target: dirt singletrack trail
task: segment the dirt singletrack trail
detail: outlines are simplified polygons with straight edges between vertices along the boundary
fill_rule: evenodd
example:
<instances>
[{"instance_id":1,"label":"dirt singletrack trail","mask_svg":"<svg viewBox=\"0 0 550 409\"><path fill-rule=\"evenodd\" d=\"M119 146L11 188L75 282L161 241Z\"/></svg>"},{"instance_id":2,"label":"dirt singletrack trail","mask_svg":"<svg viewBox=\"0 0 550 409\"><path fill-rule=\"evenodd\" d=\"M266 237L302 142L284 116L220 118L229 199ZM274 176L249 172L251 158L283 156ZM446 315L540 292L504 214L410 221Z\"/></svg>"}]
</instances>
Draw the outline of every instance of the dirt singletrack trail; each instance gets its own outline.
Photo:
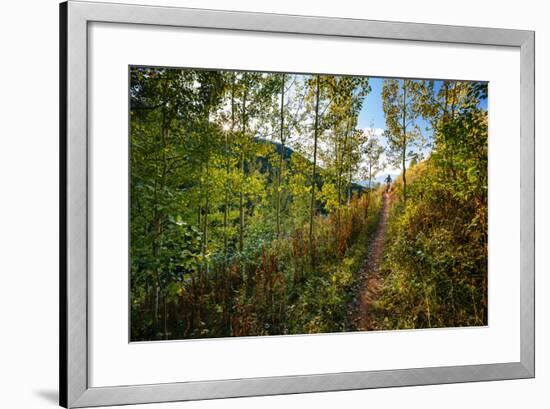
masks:
<instances>
[{"instance_id":1,"label":"dirt singletrack trail","mask_svg":"<svg viewBox=\"0 0 550 409\"><path fill-rule=\"evenodd\" d=\"M386 236L387 224L391 200L392 196L391 192L383 192L382 205L380 211L380 218L374 235L370 243L370 247L369 255L365 260L359 270L361 280L359 301L357 311L356 321L358 330L370 330L375 329L373 326L373 320L372 303L376 300L378 292L380 288L380 264L382 259Z\"/></svg>"}]
</instances>

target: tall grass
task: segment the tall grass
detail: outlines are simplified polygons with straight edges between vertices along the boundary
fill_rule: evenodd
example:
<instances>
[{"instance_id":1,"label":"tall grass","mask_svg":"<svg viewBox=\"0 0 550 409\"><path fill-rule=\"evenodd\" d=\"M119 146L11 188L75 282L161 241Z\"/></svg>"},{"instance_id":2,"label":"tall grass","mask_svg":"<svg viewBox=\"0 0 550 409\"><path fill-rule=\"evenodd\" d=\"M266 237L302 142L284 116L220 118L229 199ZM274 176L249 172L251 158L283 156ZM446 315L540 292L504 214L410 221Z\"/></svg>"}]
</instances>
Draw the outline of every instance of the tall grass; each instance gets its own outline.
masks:
<instances>
[{"instance_id":1,"label":"tall grass","mask_svg":"<svg viewBox=\"0 0 550 409\"><path fill-rule=\"evenodd\" d=\"M167 339L297 334L346 331L355 329L350 308L359 284L358 269L368 252L368 240L375 228L379 216L380 196L373 192L368 203L366 196L354 196L348 205L329 215L318 214L314 220L314 236L315 262L312 262L308 237L309 225L302 225L283 238L258 241L259 245L247 248L247 254L237 255L227 262L215 257L211 259L207 275L177 284L171 293L163 295L162 307L166 308L162 333L155 334L156 339L163 336ZM143 331L144 327L134 328L135 340L151 338L150 334ZM144 308L133 308L133 313L139 314L151 309L144 305L150 301L143 299Z\"/></svg>"},{"instance_id":2,"label":"tall grass","mask_svg":"<svg viewBox=\"0 0 550 409\"><path fill-rule=\"evenodd\" d=\"M484 198L468 193L458 187L450 182L432 157L412 168L408 173L411 182L407 202L397 201L392 208L388 229L385 259L383 265L383 285L376 307L379 328L391 329L487 325L487 230L486 205L480 205L476 197L483 202ZM397 195L401 195L401 184L397 181L394 187Z\"/></svg>"}]
</instances>

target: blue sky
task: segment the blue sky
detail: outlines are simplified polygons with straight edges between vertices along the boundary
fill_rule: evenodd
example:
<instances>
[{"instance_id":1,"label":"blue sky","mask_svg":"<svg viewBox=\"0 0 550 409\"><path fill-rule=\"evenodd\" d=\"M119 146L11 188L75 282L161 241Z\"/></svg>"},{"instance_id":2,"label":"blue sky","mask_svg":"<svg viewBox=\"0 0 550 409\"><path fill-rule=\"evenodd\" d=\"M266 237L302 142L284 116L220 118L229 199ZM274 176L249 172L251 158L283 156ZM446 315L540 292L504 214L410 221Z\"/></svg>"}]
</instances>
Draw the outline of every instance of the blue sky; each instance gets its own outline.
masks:
<instances>
[{"instance_id":1,"label":"blue sky","mask_svg":"<svg viewBox=\"0 0 550 409\"><path fill-rule=\"evenodd\" d=\"M371 91L364 100L362 110L359 116L358 127L363 128L372 127L384 129L385 127L385 122L382 104L382 86L383 78L370 78L369 83L371 87Z\"/></svg>"},{"instance_id":2,"label":"blue sky","mask_svg":"<svg viewBox=\"0 0 550 409\"><path fill-rule=\"evenodd\" d=\"M375 128L383 131L386 127L382 103L382 86L384 79L370 77L369 82L371 87L371 91L365 99L358 120L358 127L363 129L368 128ZM400 173L399 169L387 164L384 170L377 175L377 179L384 179L388 173L394 177ZM432 132L426 130L429 124L422 118L418 118L417 124L420 128L424 136L430 141ZM386 139L380 135L379 140L382 146L386 147L387 143ZM429 148L424 151L425 155L429 152ZM441 83L439 82L434 86L439 87Z\"/></svg>"},{"instance_id":3,"label":"blue sky","mask_svg":"<svg viewBox=\"0 0 550 409\"><path fill-rule=\"evenodd\" d=\"M362 129L371 128L382 130L386 129L384 113L382 106L382 85L385 78L380 78L370 77L369 82L372 91L366 97L358 119L358 127ZM427 121L422 118L418 118L417 124L420 128L423 135L429 142L432 137L432 132ZM388 164L385 169L378 175L377 179L383 179L388 174L395 176L400 174L400 170L394 168ZM480 106L487 110L488 101L485 99L480 102ZM382 135L379 140L382 145L386 148L387 142ZM435 81L434 84L436 90L442 85L442 81ZM428 148L422 153L427 154L432 148Z\"/></svg>"}]
</instances>

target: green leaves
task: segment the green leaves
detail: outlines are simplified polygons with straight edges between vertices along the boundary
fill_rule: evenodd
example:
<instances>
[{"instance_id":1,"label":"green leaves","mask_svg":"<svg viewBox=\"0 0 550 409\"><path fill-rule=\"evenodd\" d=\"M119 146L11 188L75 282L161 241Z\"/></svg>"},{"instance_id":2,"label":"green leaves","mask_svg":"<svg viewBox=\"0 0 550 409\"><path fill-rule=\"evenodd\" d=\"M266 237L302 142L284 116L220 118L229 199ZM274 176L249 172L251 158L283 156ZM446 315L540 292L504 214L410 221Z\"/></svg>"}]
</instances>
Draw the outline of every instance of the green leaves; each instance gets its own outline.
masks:
<instances>
[{"instance_id":1,"label":"green leaves","mask_svg":"<svg viewBox=\"0 0 550 409\"><path fill-rule=\"evenodd\" d=\"M441 160L442 150L436 155L409 170L411 182L407 204L394 207L390 220L385 268L387 272L382 292L377 307L383 328L408 328L483 325L487 319L486 299L487 295L487 242L486 193L479 185L486 177L487 169L475 165L455 152L453 172L448 171L447 162Z\"/></svg>"},{"instance_id":2,"label":"green leaves","mask_svg":"<svg viewBox=\"0 0 550 409\"><path fill-rule=\"evenodd\" d=\"M386 257L387 276L383 298L373 304L392 313L381 322L392 328L483 322L487 211L487 114L479 108L479 98L486 94L486 87L464 83L387 79L381 88L386 125L384 136L374 129L367 133L358 127L372 80L362 77L135 67L130 70L130 246L132 340L257 335L354 330L350 315L359 279L357 272L369 252L368 238L376 225L381 191L366 190L353 181L373 178L386 165L380 162L386 157L403 167L409 181L410 203L398 202L394 206ZM427 160L421 156L428 147L416 122L422 116L434 131L433 151ZM394 183L393 190L405 191L404 178ZM477 312L471 317L474 301Z\"/></svg>"}]
</instances>

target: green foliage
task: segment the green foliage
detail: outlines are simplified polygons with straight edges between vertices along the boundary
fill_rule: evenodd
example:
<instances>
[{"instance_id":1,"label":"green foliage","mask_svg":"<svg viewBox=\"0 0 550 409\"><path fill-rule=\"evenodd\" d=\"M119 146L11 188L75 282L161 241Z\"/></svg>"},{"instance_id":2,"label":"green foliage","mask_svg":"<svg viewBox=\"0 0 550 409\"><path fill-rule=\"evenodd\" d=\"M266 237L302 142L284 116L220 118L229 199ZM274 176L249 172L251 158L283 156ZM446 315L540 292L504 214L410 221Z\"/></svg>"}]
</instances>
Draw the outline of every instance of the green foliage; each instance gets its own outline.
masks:
<instances>
[{"instance_id":1,"label":"green foliage","mask_svg":"<svg viewBox=\"0 0 550 409\"><path fill-rule=\"evenodd\" d=\"M436 145L431 157L409 169L410 184L407 203L397 202L393 207L389 229L382 292L376 305L381 328L410 328L487 325L487 113L478 107L478 101L473 87L467 83L444 83L439 93L430 99L432 120L436 129ZM393 189L402 190L402 184L398 180ZM443 111L432 109L439 105Z\"/></svg>"},{"instance_id":2,"label":"green foliage","mask_svg":"<svg viewBox=\"0 0 550 409\"><path fill-rule=\"evenodd\" d=\"M337 331L347 326L347 306L357 277L354 270L366 255L367 213L361 210L366 200L351 179L358 168L362 133L355 129L363 100L370 89L366 78L318 76L319 96L311 76L134 67L130 70L131 198L131 335L133 340L166 339ZM311 152L306 149L289 150L289 142L300 149L313 131L324 140L336 140L338 160L312 172ZM348 252L359 243L364 243L360 251ZM342 206L347 189L349 206ZM314 185L321 192L316 198L312 190ZM310 220L316 227L308 235ZM313 107L316 97L322 106ZM315 115L317 129L312 129Z\"/></svg>"},{"instance_id":3,"label":"green foliage","mask_svg":"<svg viewBox=\"0 0 550 409\"><path fill-rule=\"evenodd\" d=\"M384 146L374 134L358 129L358 119L370 87L368 78L327 75L304 75L133 67L130 71L130 247L131 340L148 340L347 331L357 329L353 314L362 280L358 273L366 258L380 216L381 190L366 189L352 182L361 175L370 180L383 168L382 158L400 153L403 170L412 153L411 142L423 145L414 122L420 115L430 122L434 132L434 149L428 159L409 166L409 201L394 201L390 222L382 290L376 308L380 317L379 327L390 328L486 324L487 178L487 114L477 106L484 89L477 84L446 82L438 88L430 81L387 80L383 93L389 140ZM399 194L406 177L392 186Z\"/></svg>"},{"instance_id":4,"label":"green foliage","mask_svg":"<svg viewBox=\"0 0 550 409\"><path fill-rule=\"evenodd\" d=\"M395 165L404 167L401 169L405 172L405 162L419 154L419 147L423 145L423 141L420 129L417 124L417 120L420 116L422 107L421 92L424 82L416 80L403 80L389 79L384 81L382 93L383 102L383 106L386 122L386 129L385 134L387 138L389 147L389 156Z\"/></svg>"}]
</instances>

